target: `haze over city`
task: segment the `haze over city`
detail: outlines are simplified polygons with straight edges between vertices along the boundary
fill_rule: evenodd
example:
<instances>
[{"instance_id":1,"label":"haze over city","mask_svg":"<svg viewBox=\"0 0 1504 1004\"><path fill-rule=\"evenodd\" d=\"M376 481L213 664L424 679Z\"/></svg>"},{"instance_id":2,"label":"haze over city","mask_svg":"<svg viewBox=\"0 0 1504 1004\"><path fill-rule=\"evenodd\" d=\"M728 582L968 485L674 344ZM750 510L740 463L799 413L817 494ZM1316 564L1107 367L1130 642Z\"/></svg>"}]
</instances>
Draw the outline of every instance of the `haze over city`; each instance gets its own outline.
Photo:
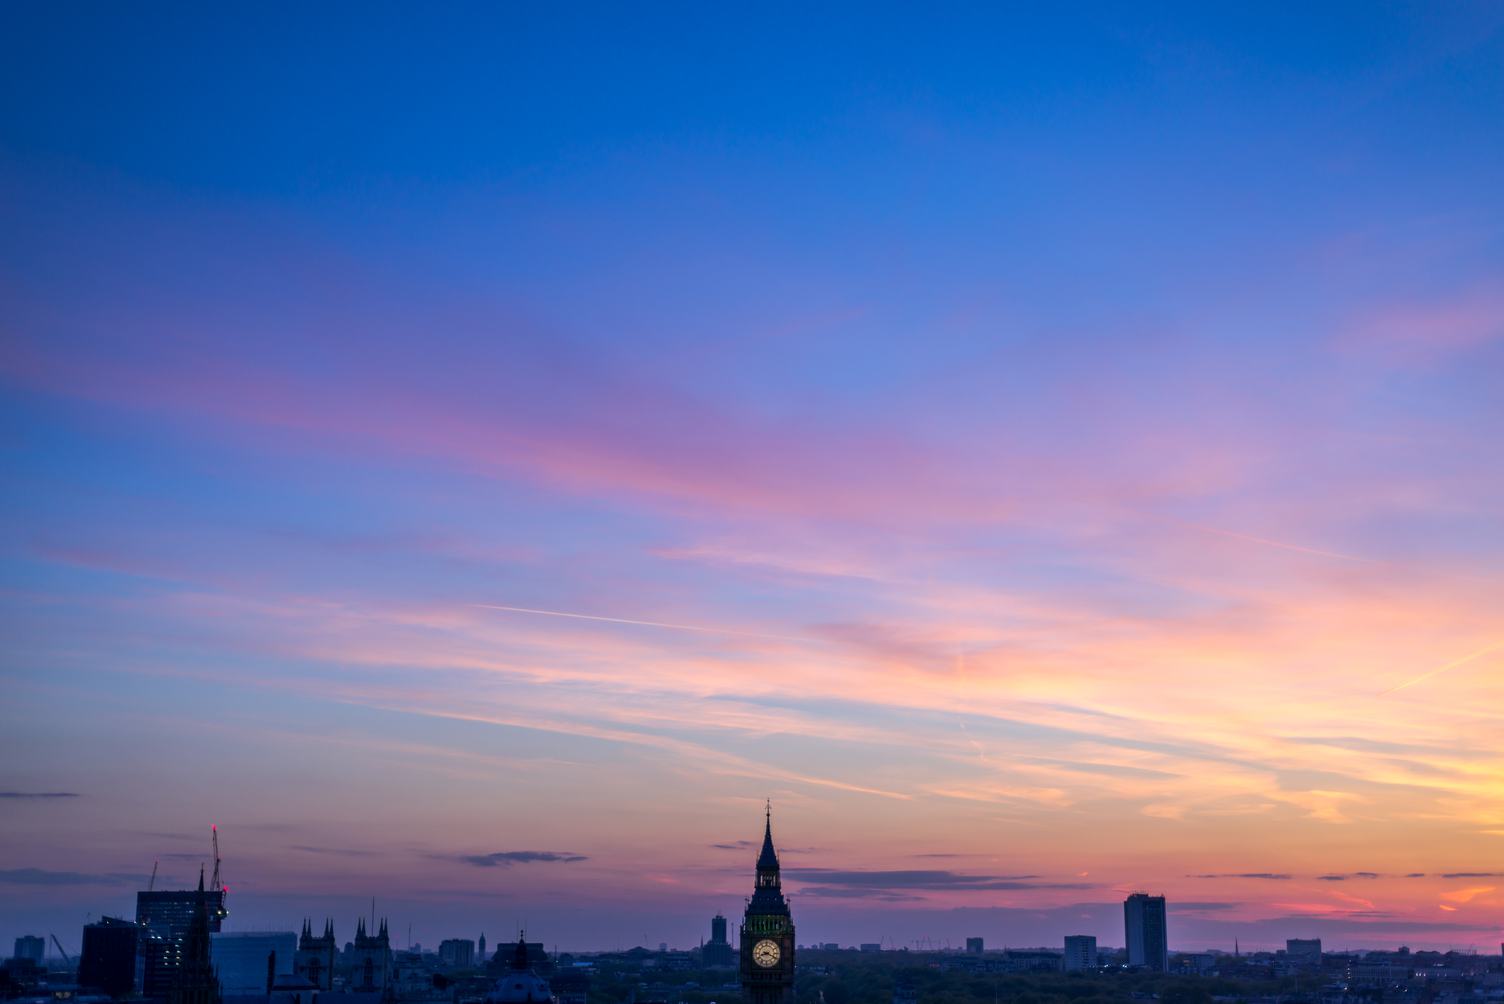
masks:
<instances>
[{"instance_id":1,"label":"haze over city","mask_svg":"<svg viewBox=\"0 0 1504 1004\"><path fill-rule=\"evenodd\" d=\"M375 906L400 943L519 930L569 950L696 944L712 914L740 915L771 798L784 884L803 938L832 943L1050 945L1079 932L1121 946L1125 895L1165 894L1173 949L1263 948L1320 936L1328 948L1500 948L1504 900L1504 8L1497 4L1139 5L977 9L306 5L281 8L14 4L0 18L0 943L130 910L156 864L163 888L191 887L219 826L231 931L337 917L341 939Z\"/></svg>"}]
</instances>

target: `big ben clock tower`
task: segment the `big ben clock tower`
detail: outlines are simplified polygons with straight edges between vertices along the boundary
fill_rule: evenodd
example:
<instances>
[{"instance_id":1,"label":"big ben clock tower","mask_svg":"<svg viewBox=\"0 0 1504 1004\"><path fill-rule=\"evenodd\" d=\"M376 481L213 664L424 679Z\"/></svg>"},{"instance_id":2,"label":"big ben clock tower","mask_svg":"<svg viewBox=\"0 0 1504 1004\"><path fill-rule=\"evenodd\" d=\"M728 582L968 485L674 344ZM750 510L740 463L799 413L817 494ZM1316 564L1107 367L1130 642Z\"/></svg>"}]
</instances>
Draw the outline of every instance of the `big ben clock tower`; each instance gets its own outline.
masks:
<instances>
[{"instance_id":1,"label":"big ben clock tower","mask_svg":"<svg viewBox=\"0 0 1504 1004\"><path fill-rule=\"evenodd\" d=\"M771 836L771 809L768 805L764 839L757 862L754 894L748 902L740 932L740 972L744 1004L792 1004L794 997L794 928L789 907L781 892L780 867Z\"/></svg>"}]
</instances>

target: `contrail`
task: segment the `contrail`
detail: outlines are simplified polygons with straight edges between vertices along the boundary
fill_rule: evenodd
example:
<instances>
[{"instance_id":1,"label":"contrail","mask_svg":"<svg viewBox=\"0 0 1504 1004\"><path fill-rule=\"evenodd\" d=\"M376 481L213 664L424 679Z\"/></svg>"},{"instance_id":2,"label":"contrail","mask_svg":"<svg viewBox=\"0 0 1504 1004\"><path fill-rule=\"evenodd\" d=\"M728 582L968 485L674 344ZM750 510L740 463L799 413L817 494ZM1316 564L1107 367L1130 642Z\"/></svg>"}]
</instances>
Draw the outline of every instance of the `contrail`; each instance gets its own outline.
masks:
<instances>
[{"instance_id":1,"label":"contrail","mask_svg":"<svg viewBox=\"0 0 1504 1004\"><path fill-rule=\"evenodd\" d=\"M1498 643L1475 652L1402 683L1380 693L1379 696L1385 696L1406 688L1468 663L1497 651L1504 650L1504 643Z\"/></svg>"},{"instance_id":2,"label":"contrail","mask_svg":"<svg viewBox=\"0 0 1504 1004\"><path fill-rule=\"evenodd\" d=\"M548 610L481 603L473 603L472 607L509 612L619 624L652 627L697 633L801 642L807 644L815 643L815 639L804 637L745 631L723 628L680 624Z\"/></svg>"}]
</instances>

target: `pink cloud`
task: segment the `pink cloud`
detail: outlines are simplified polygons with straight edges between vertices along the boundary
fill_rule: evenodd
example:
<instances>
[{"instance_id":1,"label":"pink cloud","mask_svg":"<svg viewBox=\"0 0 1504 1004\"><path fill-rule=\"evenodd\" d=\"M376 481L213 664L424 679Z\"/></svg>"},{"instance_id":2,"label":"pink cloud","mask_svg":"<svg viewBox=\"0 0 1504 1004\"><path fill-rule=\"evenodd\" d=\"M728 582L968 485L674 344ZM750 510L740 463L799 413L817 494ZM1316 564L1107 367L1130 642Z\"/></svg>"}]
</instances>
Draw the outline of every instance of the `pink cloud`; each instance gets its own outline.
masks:
<instances>
[{"instance_id":1,"label":"pink cloud","mask_svg":"<svg viewBox=\"0 0 1504 1004\"><path fill-rule=\"evenodd\" d=\"M1451 298L1395 303L1361 316L1343 332L1338 341L1339 346L1353 351L1375 351L1395 359L1434 362L1452 355L1476 348L1504 337L1504 292L1490 284Z\"/></svg>"}]
</instances>

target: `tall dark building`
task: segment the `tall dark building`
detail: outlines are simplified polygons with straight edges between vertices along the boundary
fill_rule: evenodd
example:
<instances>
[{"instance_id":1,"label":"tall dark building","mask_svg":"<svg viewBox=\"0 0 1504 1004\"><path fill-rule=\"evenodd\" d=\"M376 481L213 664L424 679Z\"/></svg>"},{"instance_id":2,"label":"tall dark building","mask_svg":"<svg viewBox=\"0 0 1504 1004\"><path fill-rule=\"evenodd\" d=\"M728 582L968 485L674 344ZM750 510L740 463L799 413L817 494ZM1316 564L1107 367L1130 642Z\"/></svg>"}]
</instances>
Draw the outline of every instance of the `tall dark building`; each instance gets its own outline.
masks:
<instances>
[{"instance_id":1,"label":"tall dark building","mask_svg":"<svg viewBox=\"0 0 1504 1004\"><path fill-rule=\"evenodd\" d=\"M465 939L446 939L439 945L438 956L443 965L454 968L467 968L473 965L475 952L475 942Z\"/></svg>"},{"instance_id":2,"label":"tall dark building","mask_svg":"<svg viewBox=\"0 0 1504 1004\"><path fill-rule=\"evenodd\" d=\"M1134 893L1125 900L1125 938L1130 966L1142 966L1154 971L1168 972L1166 899L1162 896L1150 896L1145 893Z\"/></svg>"},{"instance_id":3,"label":"tall dark building","mask_svg":"<svg viewBox=\"0 0 1504 1004\"><path fill-rule=\"evenodd\" d=\"M13 958L19 960L27 960L41 966L45 958L46 942L41 936L23 935L15 939Z\"/></svg>"},{"instance_id":4,"label":"tall dark building","mask_svg":"<svg viewBox=\"0 0 1504 1004\"><path fill-rule=\"evenodd\" d=\"M211 908L209 895L205 892L203 875L201 871L192 920L182 943L182 953L168 996L168 1004L219 1004L220 996L218 982L211 959L211 925L217 926L218 916L211 917L211 910L217 914L217 906Z\"/></svg>"},{"instance_id":5,"label":"tall dark building","mask_svg":"<svg viewBox=\"0 0 1504 1004\"><path fill-rule=\"evenodd\" d=\"M136 922L142 928L140 950L144 962L141 992L146 997L166 997L170 991L183 956L184 941L195 917L198 896L204 896L209 913L209 932L219 932L223 914L223 889L201 891L190 890L140 891L137 895Z\"/></svg>"},{"instance_id":6,"label":"tall dark building","mask_svg":"<svg viewBox=\"0 0 1504 1004\"><path fill-rule=\"evenodd\" d=\"M86 925L83 929L82 944L77 979L80 987L101 992L117 998L130 995L134 990L140 930L137 925L127 920L104 916L99 922Z\"/></svg>"},{"instance_id":7,"label":"tall dark building","mask_svg":"<svg viewBox=\"0 0 1504 1004\"><path fill-rule=\"evenodd\" d=\"M702 965L712 968L731 968L735 963L736 954L727 937L728 928L727 919L718 913L712 920L712 930L710 940L702 946Z\"/></svg>"},{"instance_id":8,"label":"tall dark building","mask_svg":"<svg viewBox=\"0 0 1504 1004\"><path fill-rule=\"evenodd\" d=\"M794 970L795 930L789 907L781 892L780 866L771 836L771 810L769 805L765 822L765 836L756 866L756 881L753 895L747 903L740 933L740 971L744 1004L792 1004L794 989Z\"/></svg>"}]
</instances>

